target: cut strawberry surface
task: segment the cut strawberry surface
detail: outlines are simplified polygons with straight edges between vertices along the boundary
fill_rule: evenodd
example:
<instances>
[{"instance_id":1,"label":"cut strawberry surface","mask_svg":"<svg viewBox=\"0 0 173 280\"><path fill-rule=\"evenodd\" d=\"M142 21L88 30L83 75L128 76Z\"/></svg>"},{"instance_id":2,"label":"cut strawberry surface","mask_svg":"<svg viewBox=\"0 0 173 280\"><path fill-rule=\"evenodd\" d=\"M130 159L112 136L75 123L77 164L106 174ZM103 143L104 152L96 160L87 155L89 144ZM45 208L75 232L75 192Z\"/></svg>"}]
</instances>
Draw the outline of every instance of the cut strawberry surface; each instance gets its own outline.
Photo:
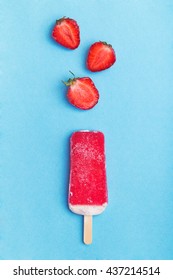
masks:
<instances>
[{"instance_id":1,"label":"cut strawberry surface","mask_svg":"<svg viewBox=\"0 0 173 280\"><path fill-rule=\"evenodd\" d=\"M110 67L114 64L116 60L116 56L114 50L111 45L106 43L107 42L94 42L96 43L92 44L89 50L87 58L87 63L86 61L87 67L88 69L93 72L101 71L106 69Z\"/></svg>"},{"instance_id":2,"label":"cut strawberry surface","mask_svg":"<svg viewBox=\"0 0 173 280\"><path fill-rule=\"evenodd\" d=\"M88 77L83 77L79 78L76 78L70 79L66 82L65 83L64 81L65 85L69 86L67 93L67 98L70 103L74 106L81 109L85 110L93 108L98 102L99 97L99 93L92 80Z\"/></svg>"},{"instance_id":3,"label":"cut strawberry surface","mask_svg":"<svg viewBox=\"0 0 173 280\"><path fill-rule=\"evenodd\" d=\"M53 29L52 34L53 39L58 43L67 48L71 49L75 49L79 46L80 42L80 32L79 27L76 21L75 20L68 18L64 17L56 21L56 24Z\"/></svg>"}]
</instances>

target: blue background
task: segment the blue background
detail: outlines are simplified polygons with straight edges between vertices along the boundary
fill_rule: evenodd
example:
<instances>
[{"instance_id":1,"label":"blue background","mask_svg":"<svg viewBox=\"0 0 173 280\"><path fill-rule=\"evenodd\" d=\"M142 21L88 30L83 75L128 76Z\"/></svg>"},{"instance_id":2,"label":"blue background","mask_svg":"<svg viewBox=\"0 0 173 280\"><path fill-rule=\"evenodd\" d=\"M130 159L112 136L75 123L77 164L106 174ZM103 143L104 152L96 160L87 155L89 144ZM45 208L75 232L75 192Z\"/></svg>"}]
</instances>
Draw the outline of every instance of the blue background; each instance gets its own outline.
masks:
<instances>
[{"instance_id":1,"label":"blue background","mask_svg":"<svg viewBox=\"0 0 173 280\"><path fill-rule=\"evenodd\" d=\"M2 40L1 49L1 153L1 221L0 238L2 259L151 259L173 259L173 35L173 1L131 0L127 1L105 0L96 1L92 0L82 1L77 0L21 1L6 1L1 12ZM68 178L69 174L69 138L72 132L81 129L103 130L106 140L107 176L109 192L109 205L104 213L93 218L93 244L89 246L82 244L82 217L69 211L67 203ZM70 76L69 69L77 76L88 76L92 78L100 93L100 101L92 110L84 111L75 108L66 101L66 88L60 80L67 80ZM106 41L114 46L117 56L117 63L107 70L97 73L91 73L85 67L86 54L90 45L99 40ZM78 49L71 51L60 46L51 39L51 32L56 20L63 16L69 16L78 22L81 32L81 43Z\"/></svg>"}]
</instances>

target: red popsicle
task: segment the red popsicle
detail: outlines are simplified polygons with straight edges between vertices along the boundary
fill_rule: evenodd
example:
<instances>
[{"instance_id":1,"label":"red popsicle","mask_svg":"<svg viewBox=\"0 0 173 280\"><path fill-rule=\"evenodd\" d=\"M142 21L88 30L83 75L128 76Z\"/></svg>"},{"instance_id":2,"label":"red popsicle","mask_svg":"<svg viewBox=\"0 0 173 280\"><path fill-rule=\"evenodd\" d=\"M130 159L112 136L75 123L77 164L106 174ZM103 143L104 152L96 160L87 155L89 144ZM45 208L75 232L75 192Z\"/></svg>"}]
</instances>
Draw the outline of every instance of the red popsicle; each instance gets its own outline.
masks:
<instances>
[{"instance_id":1,"label":"red popsicle","mask_svg":"<svg viewBox=\"0 0 173 280\"><path fill-rule=\"evenodd\" d=\"M92 215L97 215L104 211L107 205L108 201L107 187L106 178L105 155L104 144L104 136L102 132L96 131L77 131L72 134L70 142L70 171L69 194L68 201L70 210L77 214L84 215L84 243L89 244L92 242Z\"/></svg>"}]
</instances>

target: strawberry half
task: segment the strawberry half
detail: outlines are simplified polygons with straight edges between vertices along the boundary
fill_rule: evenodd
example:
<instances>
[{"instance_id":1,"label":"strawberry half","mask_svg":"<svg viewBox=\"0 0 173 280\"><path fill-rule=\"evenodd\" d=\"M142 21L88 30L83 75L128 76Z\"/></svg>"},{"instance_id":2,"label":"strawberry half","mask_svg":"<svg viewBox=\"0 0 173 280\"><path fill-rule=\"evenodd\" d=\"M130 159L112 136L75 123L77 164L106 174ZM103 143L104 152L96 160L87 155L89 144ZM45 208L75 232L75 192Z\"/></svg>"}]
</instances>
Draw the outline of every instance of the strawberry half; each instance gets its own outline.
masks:
<instances>
[{"instance_id":1,"label":"strawberry half","mask_svg":"<svg viewBox=\"0 0 173 280\"><path fill-rule=\"evenodd\" d=\"M75 78L75 77L72 79L70 79L66 82L64 82L65 85L69 87L67 93L67 98L70 103L74 106L81 109L86 110L93 108L98 102L99 97L99 93L92 80L88 77L81 77Z\"/></svg>"},{"instance_id":2,"label":"strawberry half","mask_svg":"<svg viewBox=\"0 0 173 280\"><path fill-rule=\"evenodd\" d=\"M101 42L96 42L90 46L90 47L87 58L87 63L86 61L87 67L88 69L93 72L101 71L106 69L110 67L114 64L116 60L116 56L114 50L111 45L106 43L107 42L103 42L99 41Z\"/></svg>"},{"instance_id":3,"label":"strawberry half","mask_svg":"<svg viewBox=\"0 0 173 280\"><path fill-rule=\"evenodd\" d=\"M55 41L65 47L71 49L75 49L79 46L80 42L80 32L79 27L77 23L74 19L64 17L58 20L57 20L52 32L52 36Z\"/></svg>"}]
</instances>

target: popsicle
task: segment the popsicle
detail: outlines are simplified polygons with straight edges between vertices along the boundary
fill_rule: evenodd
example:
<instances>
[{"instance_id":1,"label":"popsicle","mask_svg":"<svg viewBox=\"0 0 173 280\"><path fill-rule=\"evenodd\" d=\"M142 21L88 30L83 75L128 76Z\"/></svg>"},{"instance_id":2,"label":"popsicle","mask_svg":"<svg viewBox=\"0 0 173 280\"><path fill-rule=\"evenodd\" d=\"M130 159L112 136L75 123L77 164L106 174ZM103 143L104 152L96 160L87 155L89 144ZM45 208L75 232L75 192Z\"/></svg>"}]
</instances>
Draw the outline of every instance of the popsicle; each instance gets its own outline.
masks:
<instances>
[{"instance_id":1,"label":"popsicle","mask_svg":"<svg viewBox=\"0 0 173 280\"><path fill-rule=\"evenodd\" d=\"M108 197L106 175L105 155L104 140L104 134L99 131L95 131L81 130L73 133L70 140L70 169L69 190L68 201L70 210L73 212L84 216L84 229L83 240L85 244L92 244L92 216L97 215L103 212L107 205L108 201Z\"/></svg>"}]
</instances>

